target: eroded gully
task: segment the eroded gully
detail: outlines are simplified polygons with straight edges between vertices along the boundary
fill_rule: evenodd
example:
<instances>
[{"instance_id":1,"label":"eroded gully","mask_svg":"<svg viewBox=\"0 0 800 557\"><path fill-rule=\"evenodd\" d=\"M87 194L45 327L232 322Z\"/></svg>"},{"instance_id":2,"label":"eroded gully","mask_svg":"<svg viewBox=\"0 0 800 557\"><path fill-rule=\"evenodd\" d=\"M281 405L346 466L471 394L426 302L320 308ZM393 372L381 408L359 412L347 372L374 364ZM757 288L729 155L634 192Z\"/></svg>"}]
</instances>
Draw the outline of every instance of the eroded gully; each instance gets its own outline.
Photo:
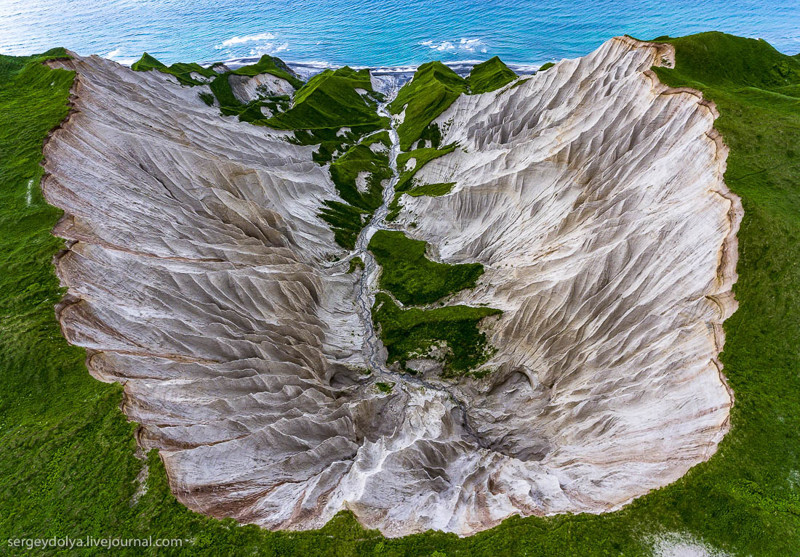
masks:
<instances>
[{"instance_id":1,"label":"eroded gully","mask_svg":"<svg viewBox=\"0 0 800 557\"><path fill-rule=\"evenodd\" d=\"M393 380L398 387L408 391L410 387L421 387L445 394L458 410L465 434L481 447L486 447L485 443L470 425L466 405L444 385L427 381L423 378L391 370L386 364L384 347L375 328L372 316L372 311L380 269L375 259L367 248L371 238L376 231L390 229L386 222L390 204L395 194L395 188L400 176L397 166L397 160L400 150L397 123L388 110L388 105L397 92L396 87L387 94L387 100L379 105L377 111L379 115L390 119L389 138L390 136L389 163L393 175L383 190L382 204L374 213L368 224L362 229L357 239L352 257L360 257L365 264L359 282L357 301L359 314L365 328L365 347L367 354L367 361L370 371Z\"/></svg>"}]
</instances>

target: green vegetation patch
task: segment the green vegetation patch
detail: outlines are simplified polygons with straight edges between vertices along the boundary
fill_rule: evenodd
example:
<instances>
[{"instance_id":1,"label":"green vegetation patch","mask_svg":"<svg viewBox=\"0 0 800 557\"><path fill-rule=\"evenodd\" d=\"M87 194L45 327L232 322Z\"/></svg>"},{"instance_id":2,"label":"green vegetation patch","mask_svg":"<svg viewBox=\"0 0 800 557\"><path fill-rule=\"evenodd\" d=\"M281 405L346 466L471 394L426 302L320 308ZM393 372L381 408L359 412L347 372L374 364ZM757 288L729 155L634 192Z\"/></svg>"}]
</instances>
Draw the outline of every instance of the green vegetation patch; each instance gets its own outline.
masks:
<instances>
[{"instance_id":1,"label":"green vegetation patch","mask_svg":"<svg viewBox=\"0 0 800 557\"><path fill-rule=\"evenodd\" d=\"M243 66L229 72L235 75L249 76L253 77L265 73L270 74L287 81L296 89L303 87L304 83L288 66L288 65L279 58L266 55L264 55L254 64Z\"/></svg>"},{"instance_id":2,"label":"green vegetation patch","mask_svg":"<svg viewBox=\"0 0 800 557\"><path fill-rule=\"evenodd\" d=\"M466 80L471 94L479 94L494 91L504 86L514 80L518 75L502 62L499 57L496 56L484 62L474 66Z\"/></svg>"},{"instance_id":3,"label":"green vegetation patch","mask_svg":"<svg viewBox=\"0 0 800 557\"><path fill-rule=\"evenodd\" d=\"M377 126L371 124L363 126L351 126L345 129L329 128L324 128L309 130L295 130L294 135L289 141L299 145L319 145L313 156L313 160L319 164L329 163L344 152L351 146L359 142L360 138L375 131ZM373 139L377 133L368 137Z\"/></svg>"},{"instance_id":4,"label":"green vegetation patch","mask_svg":"<svg viewBox=\"0 0 800 557\"><path fill-rule=\"evenodd\" d=\"M401 192L397 192L388 206L388 210L386 218L386 222L392 222L396 220L399 215L402 208L400 201L402 194Z\"/></svg>"},{"instance_id":5,"label":"green vegetation patch","mask_svg":"<svg viewBox=\"0 0 800 557\"><path fill-rule=\"evenodd\" d=\"M353 273L357 269L364 270L365 266L364 262L361 257L353 257L349 262L348 274Z\"/></svg>"},{"instance_id":6,"label":"green vegetation patch","mask_svg":"<svg viewBox=\"0 0 800 557\"><path fill-rule=\"evenodd\" d=\"M398 132L401 150L405 151L411 148L412 144L418 140L427 126L438 116L452 104L460 94L467 91L467 82L452 70L439 61L424 64L419 67L411 80L400 89L397 96L389 106L390 111L395 114L400 114L405 106L405 114L403 122L398 127Z\"/></svg>"},{"instance_id":7,"label":"green vegetation patch","mask_svg":"<svg viewBox=\"0 0 800 557\"><path fill-rule=\"evenodd\" d=\"M427 242L407 238L402 232L396 231L378 230L371 238L368 248L382 267L381 277L379 282L380 288L389 291L404 305L420 305L429 304L460 290L474 287L478 278L483 274L483 266L477 263L450 265L431 261L425 255Z\"/></svg>"},{"instance_id":8,"label":"green vegetation patch","mask_svg":"<svg viewBox=\"0 0 800 557\"><path fill-rule=\"evenodd\" d=\"M388 151L375 152L362 142L350 148L330 165L330 174L340 196L348 203L354 206L369 210L373 210L380 206L382 201L382 190L381 181L392 177L392 173L389 164ZM359 188L358 184L359 174L365 179L364 187Z\"/></svg>"},{"instance_id":9,"label":"green vegetation patch","mask_svg":"<svg viewBox=\"0 0 800 557\"><path fill-rule=\"evenodd\" d=\"M742 93L742 87L750 87L771 91L779 90L787 86L796 86L800 80L800 60L780 53L764 40L756 39L745 39L717 32L709 32L677 39L661 38L657 42L668 42L676 46L676 69L658 68L658 74L667 78L679 74L684 82L700 83L707 88L728 89L728 93ZM753 101L753 97L745 99L747 104Z\"/></svg>"},{"instance_id":10,"label":"green vegetation patch","mask_svg":"<svg viewBox=\"0 0 800 557\"><path fill-rule=\"evenodd\" d=\"M428 310L414 308L401 310L386 293L378 293L372 310L374 323L380 327L380 336L388 352L387 364L398 362L404 369L407 361L414 358L430 356L438 351L438 358L443 364L443 376L448 377L462 375L484 363L493 354L493 349L488 345L485 333L479 330L479 322L489 316L502 313L499 309L464 306L449 306Z\"/></svg>"},{"instance_id":11,"label":"green vegetation patch","mask_svg":"<svg viewBox=\"0 0 800 557\"><path fill-rule=\"evenodd\" d=\"M413 179L416 173L425 165L430 161L448 154L454 151L456 147L455 143L440 149L432 148L423 148L401 153L397 159L397 166L400 172L400 176L397 184L395 188L397 192L404 192L409 190L413 185ZM414 161L414 165L412 169L407 169L408 163L412 158Z\"/></svg>"},{"instance_id":12,"label":"green vegetation patch","mask_svg":"<svg viewBox=\"0 0 800 557\"><path fill-rule=\"evenodd\" d=\"M388 383L384 382L378 382L375 384L379 391L383 392L384 393L388 393L392 392L395 383L391 382Z\"/></svg>"},{"instance_id":13,"label":"green vegetation patch","mask_svg":"<svg viewBox=\"0 0 800 557\"><path fill-rule=\"evenodd\" d=\"M295 93L293 104L290 109L269 119L266 124L273 128L296 130L310 130L322 128L338 128L354 126L371 126L375 129L387 126L377 113L377 103L375 93L372 87L368 69L354 70L348 67L344 67L334 70L328 69L313 77Z\"/></svg>"},{"instance_id":14,"label":"green vegetation patch","mask_svg":"<svg viewBox=\"0 0 800 557\"><path fill-rule=\"evenodd\" d=\"M205 92L201 92L199 95L200 99L207 105L209 106L213 106L215 98L216 97L212 94L214 93Z\"/></svg>"},{"instance_id":15,"label":"green vegetation patch","mask_svg":"<svg viewBox=\"0 0 800 557\"><path fill-rule=\"evenodd\" d=\"M245 104L238 100L233 93L229 80L230 75L252 76L268 73L288 81L296 88L304 85L282 60L265 55L255 64L244 66L232 71L224 71L221 64L215 64L207 68L195 63L175 63L169 67L145 52L140 60L134 63L131 68L136 71L147 71L156 70L173 75L184 85L194 86L208 84L212 93L200 93L201 99L210 107L215 97L219 103L221 113L225 115L238 116L240 120L252 123L265 123L269 117L262 112L262 108L267 108L273 115L285 111L290 105L290 97L283 95L267 95ZM191 73L196 73L208 79L204 81L192 77Z\"/></svg>"},{"instance_id":16,"label":"green vegetation patch","mask_svg":"<svg viewBox=\"0 0 800 557\"><path fill-rule=\"evenodd\" d=\"M330 225L331 229L334 233L334 239L337 244L345 248L350 250L354 249L359 234L368 221L370 213L342 202L330 200L325 200L318 216Z\"/></svg>"},{"instance_id":17,"label":"green vegetation patch","mask_svg":"<svg viewBox=\"0 0 800 557\"><path fill-rule=\"evenodd\" d=\"M553 62L547 62L538 68L537 72L543 72L547 70L555 65Z\"/></svg>"},{"instance_id":18,"label":"green vegetation patch","mask_svg":"<svg viewBox=\"0 0 800 557\"><path fill-rule=\"evenodd\" d=\"M402 208L400 201L402 194L411 191L415 190L415 175L423 166L432 160L450 153L454 151L456 147L455 143L440 149L434 148L423 148L401 153L397 159L397 164L400 174L397 184L395 186L395 195L389 206L389 211L385 220L391 222L397 219ZM410 169L406 169L408 162L414 158L414 166ZM437 185L437 189L441 189L442 185ZM425 187L421 183L418 187Z\"/></svg>"},{"instance_id":19,"label":"green vegetation patch","mask_svg":"<svg viewBox=\"0 0 800 557\"><path fill-rule=\"evenodd\" d=\"M407 192L411 197L427 196L436 197L445 195L449 193L455 185L455 182L448 182L446 183L437 183L418 186Z\"/></svg>"},{"instance_id":20,"label":"green vegetation patch","mask_svg":"<svg viewBox=\"0 0 800 557\"><path fill-rule=\"evenodd\" d=\"M388 133L383 132L369 137L365 141L350 148L330 165L329 172L338 192L344 203L337 201L327 201L320 212L321 218L330 224L338 244L347 249L353 249L359 232L382 202L382 181L391 178L392 172L389 166L388 150L374 151L368 146L388 141ZM364 181L363 187L358 187L359 175Z\"/></svg>"},{"instance_id":21,"label":"green vegetation patch","mask_svg":"<svg viewBox=\"0 0 800 557\"><path fill-rule=\"evenodd\" d=\"M177 63L167 66L151 55L145 52L139 60L130 66L135 71L147 71L156 70L173 75L184 85L200 85L205 82L192 77L191 73L196 73L206 78L212 79L219 76L232 74L248 76L254 76L266 73L274 75L289 82L296 89L302 87L303 83L281 59L266 55L262 56L259 61L254 64L244 66L232 71L216 71L221 68L222 64L215 64L209 67L204 67L196 63Z\"/></svg>"},{"instance_id":22,"label":"green vegetation patch","mask_svg":"<svg viewBox=\"0 0 800 557\"><path fill-rule=\"evenodd\" d=\"M209 85L213 94L217 99L220 105L220 112L225 115L238 116L239 120L254 124L267 125L269 115L263 112L262 108L268 109L271 114L279 114L288 109L291 101L290 97L286 95L265 95L244 104L235 97L229 80L230 74L226 73L216 77Z\"/></svg>"},{"instance_id":23,"label":"green vegetation patch","mask_svg":"<svg viewBox=\"0 0 800 557\"><path fill-rule=\"evenodd\" d=\"M191 76L192 72L199 75L209 79L217 77L217 72L210 68L206 68L196 63L176 63L168 66L161 62L151 55L145 52L139 60L131 65L131 69L135 71L150 71L155 70L175 76L181 84L193 86L205 83Z\"/></svg>"}]
</instances>

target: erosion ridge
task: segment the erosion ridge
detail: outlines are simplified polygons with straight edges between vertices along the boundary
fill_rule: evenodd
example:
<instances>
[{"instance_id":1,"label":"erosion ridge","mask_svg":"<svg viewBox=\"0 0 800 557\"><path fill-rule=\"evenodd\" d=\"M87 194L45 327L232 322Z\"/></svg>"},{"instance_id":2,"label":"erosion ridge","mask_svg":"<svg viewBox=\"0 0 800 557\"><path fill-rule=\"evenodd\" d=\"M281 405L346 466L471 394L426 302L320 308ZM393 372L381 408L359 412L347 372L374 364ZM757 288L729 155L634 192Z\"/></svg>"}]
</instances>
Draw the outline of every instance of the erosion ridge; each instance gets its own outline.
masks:
<instances>
[{"instance_id":1,"label":"erosion ridge","mask_svg":"<svg viewBox=\"0 0 800 557\"><path fill-rule=\"evenodd\" d=\"M321 526L341 508L351 509L362 523L394 536L435 528L464 535L490 527L509 515L611 510L682 475L690 466L710 456L726 429L731 400L719 373L720 323L736 308L730 292L740 209L722 181L726 152L713 133L714 108L690 91L670 89L655 81L650 66L675 64L670 47L614 38L588 57L562 63L518 85L479 95L460 95L435 119L444 144L460 146L416 171L425 184L456 183L439 197L407 196L396 226L435 247L439 259L448 263L481 262L485 270L473 290L455 294L455 301L503 310L489 340L498 348L487 365L496 371L482 379L466 379L444 389L420 389L419 382L399 375L390 393L365 374L365 327L356 310L359 275L330 260L333 235L316 212L337 190L327 171L312 161L315 147L287 143L287 133L222 117L192 90L157 72L137 73L100 58L80 58L60 64L76 71L74 114L46 146L45 196L66 213L55 232L71 243L55 264L68 293L59 315L66 338L92 351L87 365L97 378L125 383L125 413L142 424L140 443L160 449L174 493L192 509L276 528L304 529Z\"/></svg>"}]
</instances>

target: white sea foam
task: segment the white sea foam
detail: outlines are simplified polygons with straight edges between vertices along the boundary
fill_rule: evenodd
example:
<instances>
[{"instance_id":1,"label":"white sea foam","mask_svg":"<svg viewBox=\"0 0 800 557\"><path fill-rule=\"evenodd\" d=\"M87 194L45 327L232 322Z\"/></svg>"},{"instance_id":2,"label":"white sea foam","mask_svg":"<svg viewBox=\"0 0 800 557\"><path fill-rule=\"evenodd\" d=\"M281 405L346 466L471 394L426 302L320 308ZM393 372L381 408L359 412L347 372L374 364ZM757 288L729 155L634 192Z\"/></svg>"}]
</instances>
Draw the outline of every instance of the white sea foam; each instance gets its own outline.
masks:
<instances>
[{"instance_id":1,"label":"white sea foam","mask_svg":"<svg viewBox=\"0 0 800 557\"><path fill-rule=\"evenodd\" d=\"M280 44L269 42L262 45L258 45L250 50L250 56L261 56L266 54L270 55L285 51L289 49L289 42L284 42Z\"/></svg>"},{"instance_id":2,"label":"white sea foam","mask_svg":"<svg viewBox=\"0 0 800 557\"><path fill-rule=\"evenodd\" d=\"M123 51L121 47L116 47L115 49L105 54L103 57L114 61L124 65L129 66L138 60L138 57L134 57L126 55L123 55Z\"/></svg>"},{"instance_id":3,"label":"white sea foam","mask_svg":"<svg viewBox=\"0 0 800 557\"><path fill-rule=\"evenodd\" d=\"M369 69L373 77L390 77L393 84L402 84L411 78L418 68L418 65L379 66L369 66L354 64L346 64L355 70ZM312 60L305 61L295 60L283 60L301 79L306 80L327 69L336 69L344 66L345 64L335 64L326 61ZM486 60L474 59L466 59L454 61L448 61L444 63L460 75L465 76L469 73L474 65L481 63ZM228 68L233 69L256 63L260 54L252 52L250 56L230 59L222 61ZM541 64L527 64L507 63L507 66L520 76L535 74Z\"/></svg>"},{"instance_id":4,"label":"white sea foam","mask_svg":"<svg viewBox=\"0 0 800 557\"><path fill-rule=\"evenodd\" d=\"M449 41L435 42L432 40L421 41L419 44L441 52L476 52L486 53L487 49L486 45L481 39L473 38L462 38L457 41Z\"/></svg>"},{"instance_id":5,"label":"white sea foam","mask_svg":"<svg viewBox=\"0 0 800 557\"><path fill-rule=\"evenodd\" d=\"M268 32L242 36L235 36L222 42L213 47L218 50L226 50L230 51L248 45L250 48L248 55L252 57L259 57L265 55L272 55L289 50L289 43L285 41L276 41L277 37L275 34Z\"/></svg>"},{"instance_id":6,"label":"white sea foam","mask_svg":"<svg viewBox=\"0 0 800 557\"><path fill-rule=\"evenodd\" d=\"M277 38L274 34L267 32L258 34L242 36L235 36L222 42L220 45L215 46L216 49L220 49L233 46L252 42L267 41Z\"/></svg>"}]
</instances>

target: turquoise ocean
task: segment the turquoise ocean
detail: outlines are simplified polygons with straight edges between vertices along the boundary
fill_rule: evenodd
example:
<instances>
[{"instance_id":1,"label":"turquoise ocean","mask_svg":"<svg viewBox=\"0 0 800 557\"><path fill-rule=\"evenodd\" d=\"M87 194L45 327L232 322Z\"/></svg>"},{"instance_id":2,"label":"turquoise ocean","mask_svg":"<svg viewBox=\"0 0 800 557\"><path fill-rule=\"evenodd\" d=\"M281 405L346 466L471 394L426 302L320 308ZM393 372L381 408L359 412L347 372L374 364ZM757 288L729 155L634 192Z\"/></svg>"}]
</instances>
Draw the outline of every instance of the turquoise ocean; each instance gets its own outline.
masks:
<instances>
[{"instance_id":1,"label":"turquoise ocean","mask_svg":"<svg viewBox=\"0 0 800 557\"><path fill-rule=\"evenodd\" d=\"M220 1L157 0L0 0L0 53L18 55L40 52L60 45L82 54L98 54L128 64L146 51L167 63L182 61L210 62L272 54L291 62L380 67L414 65L436 59L451 63L484 60L497 54L507 63L538 65L545 62L585 55L611 36L626 34L646 40L663 35L677 36L711 30L764 39L783 52L793 54L800 51L800 0L656 0L634 1L580 0L563 1L395 0L377 1L331 0Z\"/></svg>"}]
</instances>

